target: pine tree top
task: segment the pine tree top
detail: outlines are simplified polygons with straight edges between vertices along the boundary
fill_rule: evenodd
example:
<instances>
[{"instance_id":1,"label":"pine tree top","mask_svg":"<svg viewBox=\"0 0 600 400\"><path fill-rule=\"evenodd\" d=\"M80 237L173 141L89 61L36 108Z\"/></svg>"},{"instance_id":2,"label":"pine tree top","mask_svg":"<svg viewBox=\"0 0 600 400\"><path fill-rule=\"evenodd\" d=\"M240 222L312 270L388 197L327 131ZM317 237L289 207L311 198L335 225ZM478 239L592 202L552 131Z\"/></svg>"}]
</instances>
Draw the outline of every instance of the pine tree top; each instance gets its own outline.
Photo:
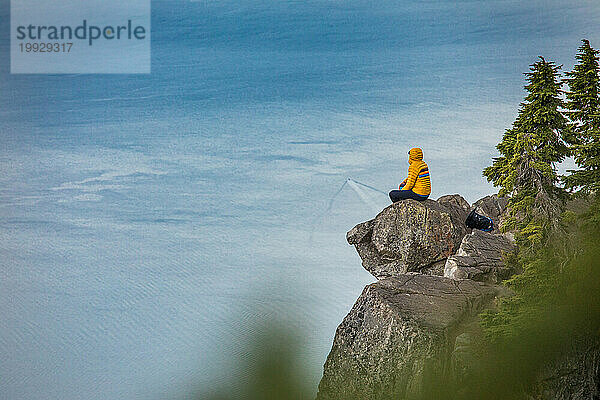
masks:
<instances>
[{"instance_id":1,"label":"pine tree top","mask_svg":"<svg viewBox=\"0 0 600 400\"><path fill-rule=\"evenodd\" d=\"M599 51L592 48L589 41L584 39L575 58L579 61L571 71L566 73L567 78L563 81L568 85L569 89L566 93L567 100L565 113L570 122L569 127L571 132L568 138L576 163L580 169L575 171L570 171L570 175L564 178L567 188L578 188L583 192L597 192L600 188L600 80Z\"/></svg>"},{"instance_id":2,"label":"pine tree top","mask_svg":"<svg viewBox=\"0 0 600 400\"><path fill-rule=\"evenodd\" d=\"M576 131L582 133L600 125L600 82L599 51L592 48L589 41L584 39L582 44L578 49L578 53L575 58L579 61L574 67L572 71L566 73L565 81L570 89L565 93L568 101L566 105L567 110L566 114L572 124L572 128Z\"/></svg>"}]
</instances>

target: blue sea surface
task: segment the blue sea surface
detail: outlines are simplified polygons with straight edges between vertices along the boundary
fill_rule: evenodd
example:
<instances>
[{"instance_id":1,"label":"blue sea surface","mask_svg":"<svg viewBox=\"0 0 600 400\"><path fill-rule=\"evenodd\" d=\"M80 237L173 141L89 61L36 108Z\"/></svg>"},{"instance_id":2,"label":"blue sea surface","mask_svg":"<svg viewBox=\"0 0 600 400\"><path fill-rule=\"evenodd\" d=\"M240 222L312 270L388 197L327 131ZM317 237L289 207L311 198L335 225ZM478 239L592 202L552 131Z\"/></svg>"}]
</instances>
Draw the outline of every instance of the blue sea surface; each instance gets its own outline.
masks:
<instances>
[{"instance_id":1,"label":"blue sea surface","mask_svg":"<svg viewBox=\"0 0 600 400\"><path fill-rule=\"evenodd\" d=\"M480 174L496 154L494 146L513 121L523 95L524 73L540 54L570 69L582 37L600 48L600 6L597 1L351 1L182 1L152 1L152 73L148 75L11 75L9 69L9 1L0 0L0 215L0 398L13 400L136 399L184 398L192 390L212 391L228 384L237 359L244 356L244 343L262 321L280 321L303 337L303 360L315 389L336 328L372 277L362 268L356 252L345 241L345 231L373 216L389 202L384 194L348 184L334 197L349 176L385 192L396 187L406 174L408 148L422 147L432 175L433 197L460 192L470 203L495 191Z\"/></svg>"}]
</instances>

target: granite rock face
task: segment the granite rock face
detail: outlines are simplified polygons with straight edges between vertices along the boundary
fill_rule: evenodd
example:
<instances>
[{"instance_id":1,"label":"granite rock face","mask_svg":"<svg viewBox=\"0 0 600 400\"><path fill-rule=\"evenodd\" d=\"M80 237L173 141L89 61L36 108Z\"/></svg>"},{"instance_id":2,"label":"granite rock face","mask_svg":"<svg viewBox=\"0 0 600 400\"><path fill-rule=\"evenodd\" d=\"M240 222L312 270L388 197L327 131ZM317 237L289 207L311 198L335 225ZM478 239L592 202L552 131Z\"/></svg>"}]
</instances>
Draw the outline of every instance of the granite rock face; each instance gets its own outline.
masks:
<instances>
[{"instance_id":1,"label":"granite rock face","mask_svg":"<svg viewBox=\"0 0 600 400\"><path fill-rule=\"evenodd\" d=\"M325 364L323 377L319 385L318 400L381 399L395 398L402 399L418 398L427 390L422 385L430 376L443 376L451 371L456 338L462 337L462 326L488 304L499 293L496 287L469 280L458 281L443 277L412 273L382 280L367 286L337 330L332 349Z\"/></svg>"},{"instance_id":2,"label":"granite rock face","mask_svg":"<svg viewBox=\"0 0 600 400\"><path fill-rule=\"evenodd\" d=\"M595 400L600 399L600 337L597 338L576 349L571 350L570 352L549 365L541 373L538 380L539 389L538 398L542 400Z\"/></svg>"},{"instance_id":3,"label":"granite rock face","mask_svg":"<svg viewBox=\"0 0 600 400\"><path fill-rule=\"evenodd\" d=\"M388 206L372 220L359 224L347 233L347 241L355 246L362 260L363 267L378 279L396 276L411 271L418 271L429 274L441 274L445 260L457 251L462 239L469 232L464 223L469 207L468 202L458 195L443 196L438 201L428 200L422 202L411 200L405 200Z\"/></svg>"},{"instance_id":4,"label":"granite rock face","mask_svg":"<svg viewBox=\"0 0 600 400\"><path fill-rule=\"evenodd\" d=\"M447 195L441 197L437 199L437 203L441 205L447 209L455 220L464 222L471 208L468 202L461 196L457 194Z\"/></svg>"},{"instance_id":5,"label":"granite rock face","mask_svg":"<svg viewBox=\"0 0 600 400\"><path fill-rule=\"evenodd\" d=\"M516 272L513 269L506 266L503 261L503 255L507 254L515 250L515 245L511 238L505 235L483 232L475 229L471 234L465 236L456 254L449 257L446 261L444 269L444 276L454 279L468 279L493 283L498 283L508 278Z\"/></svg>"}]
</instances>

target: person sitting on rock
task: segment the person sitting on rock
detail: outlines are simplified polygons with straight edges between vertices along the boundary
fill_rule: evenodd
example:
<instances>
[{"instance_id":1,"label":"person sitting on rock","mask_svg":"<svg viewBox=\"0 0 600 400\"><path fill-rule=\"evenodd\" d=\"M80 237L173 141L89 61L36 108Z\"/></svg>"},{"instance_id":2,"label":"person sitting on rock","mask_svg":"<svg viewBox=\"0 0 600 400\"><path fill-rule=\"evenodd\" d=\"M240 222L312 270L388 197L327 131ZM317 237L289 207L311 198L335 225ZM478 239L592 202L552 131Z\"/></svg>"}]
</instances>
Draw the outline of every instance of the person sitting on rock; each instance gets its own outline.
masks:
<instances>
[{"instance_id":1,"label":"person sitting on rock","mask_svg":"<svg viewBox=\"0 0 600 400\"><path fill-rule=\"evenodd\" d=\"M423 201L427 199L431 192L431 184L428 166L423 160L423 151L419 148L413 148L408 152L409 156L409 163L408 176L400 185L398 190L392 190L389 194L391 201L394 203L401 200L408 199Z\"/></svg>"}]
</instances>

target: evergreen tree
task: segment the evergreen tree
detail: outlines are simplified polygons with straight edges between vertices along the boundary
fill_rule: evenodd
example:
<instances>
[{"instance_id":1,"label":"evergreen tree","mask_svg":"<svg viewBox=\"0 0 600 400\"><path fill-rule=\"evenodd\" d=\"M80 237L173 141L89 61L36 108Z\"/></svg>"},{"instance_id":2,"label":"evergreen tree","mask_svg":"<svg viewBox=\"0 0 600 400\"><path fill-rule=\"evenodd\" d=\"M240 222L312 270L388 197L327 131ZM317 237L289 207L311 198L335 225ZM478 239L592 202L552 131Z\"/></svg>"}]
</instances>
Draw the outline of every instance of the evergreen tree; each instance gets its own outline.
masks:
<instances>
[{"instance_id":1,"label":"evergreen tree","mask_svg":"<svg viewBox=\"0 0 600 400\"><path fill-rule=\"evenodd\" d=\"M592 48L588 40L583 40L576 58L579 62L574 67L573 71L567 72L565 81L570 89L566 93L567 102L566 106L567 110L565 113L569 119L572 135L568 138L576 163L580 169L575 171L569 171L572 175L565 177L566 187L571 189L580 187L583 193L596 193L600 187L600 84L598 51Z\"/></svg>"},{"instance_id":2,"label":"evergreen tree","mask_svg":"<svg viewBox=\"0 0 600 400\"><path fill-rule=\"evenodd\" d=\"M558 177L554 163L561 162L569 151L562 139L562 135L567 125L567 121L560 111L564 104L560 97L562 92L560 88L559 71L561 67L540 57L540 60L530 66L530 72L525 73L528 84L524 87L528 93L520 107L518 115L511 129L506 131L502 140L497 146L501 156L494 159L492 166L485 168L483 175L496 186L500 187L500 195L510 194L509 215L503 226L504 230L516 229L518 243L530 245L541 242L549 225L554 225L561 210L561 190L556 187Z\"/></svg>"},{"instance_id":3,"label":"evergreen tree","mask_svg":"<svg viewBox=\"0 0 600 400\"><path fill-rule=\"evenodd\" d=\"M586 213L577 216L572 210L561 213L561 198L564 191L556 186L557 176L554 164L561 161L569 151L573 151L581 170L567 178L567 184L573 187L580 186L589 191L596 191L600 183L600 147L599 143L598 54L585 40L577 57L581 61L568 76L567 106L560 99L559 67L543 59L533 64L527 76L527 96L511 129L507 130L497 147L500 153L491 166L484 170L484 175L500 189L500 194L510 194L509 217L503 228L516 229L519 251L509 255L503 260L521 273L504 282L512 291L514 295L498 299L497 309L484 311L481 315L483 329L499 356L512 353L515 358L501 359L498 370L514 369L513 382L522 381L523 392L530 391L527 396L515 396L514 398L535 397L539 368L547 368L550 360L564 356L565 351L572 351L575 345L597 339L600 320L598 299L599 281L597 277L600 270L598 241L600 237L600 196L596 195L595 201ZM568 119L561 113L566 106ZM528 365L527 358L534 363Z\"/></svg>"}]
</instances>

